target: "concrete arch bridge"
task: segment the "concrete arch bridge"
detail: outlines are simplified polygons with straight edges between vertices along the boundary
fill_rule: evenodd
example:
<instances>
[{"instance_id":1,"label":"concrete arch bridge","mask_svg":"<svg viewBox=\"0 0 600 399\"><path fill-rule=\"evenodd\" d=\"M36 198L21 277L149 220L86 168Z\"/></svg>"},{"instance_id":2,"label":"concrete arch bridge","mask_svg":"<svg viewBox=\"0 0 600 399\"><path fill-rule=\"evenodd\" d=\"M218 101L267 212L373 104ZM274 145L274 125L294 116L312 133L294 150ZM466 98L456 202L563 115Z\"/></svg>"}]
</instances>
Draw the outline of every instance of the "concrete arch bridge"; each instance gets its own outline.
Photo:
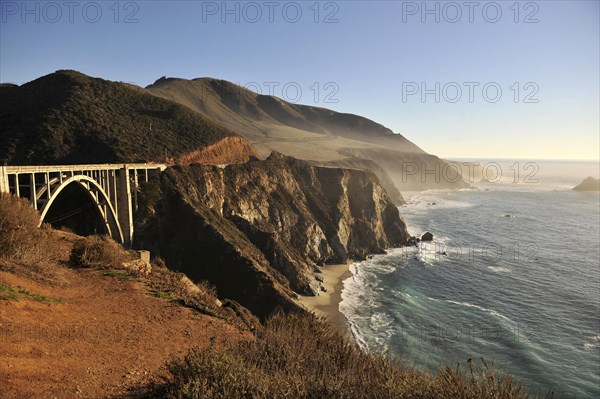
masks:
<instances>
[{"instance_id":1,"label":"concrete arch bridge","mask_svg":"<svg viewBox=\"0 0 600 399\"><path fill-rule=\"evenodd\" d=\"M21 166L0 166L0 192L10 193L28 199L31 204L40 214L39 224L53 222L52 218L56 219L73 217L77 212L92 212L102 229L116 241L129 246L133 237L134 216L138 203L138 188L141 183L146 182L154 175L159 174L166 169L167 165L163 164L145 163L147 164L105 164L83 165ZM78 193L70 199L80 207L75 210L62 215L56 215L57 204L65 200L72 193Z\"/></svg>"}]
</instances>

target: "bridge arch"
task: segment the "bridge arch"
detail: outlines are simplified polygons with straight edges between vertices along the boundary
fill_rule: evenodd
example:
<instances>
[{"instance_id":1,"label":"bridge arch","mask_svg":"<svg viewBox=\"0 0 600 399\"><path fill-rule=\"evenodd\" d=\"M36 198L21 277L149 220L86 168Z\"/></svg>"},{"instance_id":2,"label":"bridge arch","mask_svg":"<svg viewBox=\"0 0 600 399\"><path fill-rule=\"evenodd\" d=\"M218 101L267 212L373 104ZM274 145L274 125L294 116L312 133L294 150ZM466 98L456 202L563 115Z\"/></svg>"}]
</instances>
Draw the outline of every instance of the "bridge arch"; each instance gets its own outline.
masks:
<instances>
[{"instance_id":1,"label":"bridge arch","mask_svg":"<svg viewBox=\"0 0 600 399\"><path fill-rule=\"evenodd\" d=\"M107 194L100 184L92 178L85 175L75 175L62 182L59 186L52 190L52 194L50 198L44 205L41 211L39 226L41 226L48 212L63 190L68 186L72 184L76 184L83 188L85 192L93 202L102 219L108 233L114 240L122 244L125 244L124 236L118 218L117 213L112 204Z\"/></svg>"}]
</instances>

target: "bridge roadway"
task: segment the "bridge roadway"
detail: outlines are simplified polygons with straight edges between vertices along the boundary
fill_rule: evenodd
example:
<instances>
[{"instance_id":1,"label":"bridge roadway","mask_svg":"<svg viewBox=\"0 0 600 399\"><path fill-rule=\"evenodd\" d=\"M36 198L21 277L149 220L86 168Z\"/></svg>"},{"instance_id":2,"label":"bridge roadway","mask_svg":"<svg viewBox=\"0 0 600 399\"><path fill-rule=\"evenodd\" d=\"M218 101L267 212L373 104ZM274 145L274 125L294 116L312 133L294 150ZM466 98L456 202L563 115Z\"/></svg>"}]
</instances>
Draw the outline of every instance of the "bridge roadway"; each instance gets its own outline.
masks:
<instances>
[{"instance_id":1,"label":"bridge roadway","mask_svg":"<svg viewBox=\"0 0 600 399\"><path fill-rule=\"evenodd\" d=\"M20 197L27 198L33 207L40 212L40 225L44 222L49 210L65 188L72 184L76 184L84 188L100 215L110 236L117 241L125 245L130 245L133 237L134 227L134 215L138 205L138 194L139 184L147 181L154 175L159 174L167 168L166 164L146 163L142 164L102 164L80 165L16 166L0 166L0 192L11 193Z\"/></svg>"}]
</instances>

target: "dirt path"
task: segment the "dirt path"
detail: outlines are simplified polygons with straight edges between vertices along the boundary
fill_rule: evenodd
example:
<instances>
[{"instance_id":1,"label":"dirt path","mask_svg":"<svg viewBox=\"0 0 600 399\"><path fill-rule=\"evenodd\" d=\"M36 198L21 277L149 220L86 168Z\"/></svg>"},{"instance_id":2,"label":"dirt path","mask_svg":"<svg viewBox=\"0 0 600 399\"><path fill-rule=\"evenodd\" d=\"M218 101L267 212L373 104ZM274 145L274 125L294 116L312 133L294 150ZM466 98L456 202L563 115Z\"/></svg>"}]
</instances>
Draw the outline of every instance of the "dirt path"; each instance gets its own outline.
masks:
<instances>
[{"instance_id":1,"label":"dirt path","mask_svg":"<svg viewBox=\"0 0 600 399\"><path fill-rule=\"evenodd\" d=\"M0 300L0 398L101 398L129 394L135 387L153 380L164 370L164 365L171 357L184 355L195 346L203 347L213 340L218 347L233 344L246 335L225 321L196 313L189 309L149 294L142 283L108 276L97 270L66 268L60 272L65 282L64 287L56 287L0 271L0 283L13 287L20 287L53 299L62 298L62 303L41 302L21 296L19 300Z\"/></svg>"}]
</instances>

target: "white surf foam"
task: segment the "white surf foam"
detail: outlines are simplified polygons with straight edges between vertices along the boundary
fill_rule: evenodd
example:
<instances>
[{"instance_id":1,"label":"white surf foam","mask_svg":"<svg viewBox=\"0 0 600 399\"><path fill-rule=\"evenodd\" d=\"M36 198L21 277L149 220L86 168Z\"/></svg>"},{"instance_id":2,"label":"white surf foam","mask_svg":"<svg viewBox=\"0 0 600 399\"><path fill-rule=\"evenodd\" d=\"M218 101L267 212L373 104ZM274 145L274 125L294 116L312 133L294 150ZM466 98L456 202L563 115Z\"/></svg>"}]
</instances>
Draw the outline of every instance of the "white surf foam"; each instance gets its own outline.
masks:
<instances>
[{"instance_id":1,"label":"white surf foam","mask_svg":"<svg viewBox=\"0 0 600 399\"><path fill-rule=\"evenodd\" d=\"M492 309L490 309L474 304L472 304L467 302L463 302L451 300L445 300L445 302L457 305L466 307L475 308L482 311L503 319L508 321L512 321L509 318L496 311ZM434 298L430 298L428 299L432 299Z\"/></svg>"},{"instance_id":2,"label":"white surf foam","mask_svg":"<svg viewBox=\"0 0 600 399\"><path fill-rule=\"evenodd\" d=\"M453 200L448 198L449 194L456 192L455 190L426 190L428 191L420 192L408 193L405 198L407 204L400 206L400 212L411 212L422 213L423 211L427 211L435 209L466 208L474 206L471 203L462 201Z\"/></svg>"},{"instance_id":3,"label":"white surf foam","mask_svg":"<svg viewBox=\"0 0 600 399\"><path fill-rule=\"evenodd\" d=\"M393 321L389 315L379 312L371 312L376 306L375 299L379 294L372 284L378 280L374 278L375 274L380 276L385 274L392 273L397 269L395 265L404 264L398 260L406 257L407 251L414 251L414 248L403 248L387 249L386 254L376 255L367 260L350 264L351 276L344 280L338 309L348 320L353 337L359 346L366 349L368 344L365 336L369 335L369 350L376 351L387 351L389 347L389 340L393 333ZM369 309L368 315L361 314L364 309Z\"/></svg>"},{"instance_id":4,"label":"white surf foam","mask_svg":"<svg viewBox=\"0 0 600 399\"><path fill-rule=\"evenodd\" d=\"M597 336L588 337L588 342L585 342L583 346L585 350L590 350L599 349L600 347L600 335L595 335Z\"/></svg>"},{"instance_id":5,"label":"white surf foam","mask_svg":"<svg viewBox=\"0 0 600 399\"><path fill-rule=\"evenodd\" d=\"M488 266L488 269L495 273L510 273L511 271L510 269L503 267Z\"/></svg>"}]
</instances>

